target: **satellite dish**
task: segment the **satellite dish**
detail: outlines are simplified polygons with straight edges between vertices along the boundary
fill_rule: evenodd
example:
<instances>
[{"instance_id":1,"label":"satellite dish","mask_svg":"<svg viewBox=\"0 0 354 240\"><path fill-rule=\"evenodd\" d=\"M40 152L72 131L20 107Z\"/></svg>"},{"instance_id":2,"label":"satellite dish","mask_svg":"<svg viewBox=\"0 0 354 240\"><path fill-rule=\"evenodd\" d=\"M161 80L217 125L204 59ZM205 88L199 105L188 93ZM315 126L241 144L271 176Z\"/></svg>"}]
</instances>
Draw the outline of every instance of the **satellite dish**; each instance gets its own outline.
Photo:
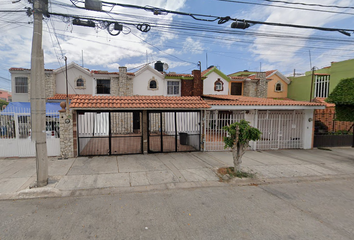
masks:
<instances>
[{"instance_id":1,"label":"satellite dish","mask_svg":"<svg viewBox=\"0 0 354 240\"><path fill-rule=\"evenodd\" d=\"M168 70L169 67L167 63L164 63L163 65L163 69L166 70Z\"/></svg>"}]
</instances>

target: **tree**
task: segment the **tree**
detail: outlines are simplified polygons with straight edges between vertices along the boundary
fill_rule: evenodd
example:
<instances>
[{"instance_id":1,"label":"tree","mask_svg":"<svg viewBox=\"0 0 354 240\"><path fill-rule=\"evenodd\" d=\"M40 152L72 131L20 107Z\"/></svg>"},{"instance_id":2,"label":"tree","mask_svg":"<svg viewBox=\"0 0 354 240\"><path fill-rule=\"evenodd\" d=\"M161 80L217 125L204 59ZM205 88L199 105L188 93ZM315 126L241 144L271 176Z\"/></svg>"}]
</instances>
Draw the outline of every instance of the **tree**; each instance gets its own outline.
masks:
<instances>
[{"instance_id":1,"label":"tree","mask_svg":"<svg viewBox=\"0 0 354 240\"><path fill-rule=\"evenodd\" d=\"M327 102L331 103L335 103L336 117L337 120L342 121L349 121L354 122L354 78L347 78L349 79L344 79L340 81L326 100Z\"/></svg>"},{"instance_id":2,"label":"tree","mask_svg":"<svg viewBox=\"0 0 354 240\"><path fill-rule=\"evenodd\" d=\"M236 122L228 126L225 126L222 128L228 132L228 136L223 138L225 144L225 148L229 147L232 149L234 165L234 172L236 173L240 170L240 166L242 162L241 158L244 154L246 149L249 145L249 141L254 141L259 140L262 133L258 129L253 127L249 125L249 122L245 120L241 120L240 122Z\"/></svg>"},{"instance_id":3,"label":"tree","mask_svg":"<svg viewBox=\"0 0 354 240\"><path fill-rule=\"evenodd\" d=\"M2 111L4 104L6 107L9 103L7 101L0 99L0 111Z\"/></svg>"}]
</instances>

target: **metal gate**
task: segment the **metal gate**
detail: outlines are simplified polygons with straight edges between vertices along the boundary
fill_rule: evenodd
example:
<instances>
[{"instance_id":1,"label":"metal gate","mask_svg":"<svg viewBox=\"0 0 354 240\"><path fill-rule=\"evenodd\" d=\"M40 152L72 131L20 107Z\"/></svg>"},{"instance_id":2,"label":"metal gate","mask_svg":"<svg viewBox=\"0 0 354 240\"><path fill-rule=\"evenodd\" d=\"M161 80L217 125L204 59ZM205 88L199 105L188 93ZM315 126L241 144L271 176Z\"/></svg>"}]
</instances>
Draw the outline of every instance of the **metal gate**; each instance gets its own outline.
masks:
<instances>
[{"instance_id":1,"label":"metal gate","mask_svg":"<svg viewBox=\"0 0 354 240\"><path fill-rule=\"evenodd\" d=\"M98 112L94 111L90 112L84 111L78 111L77 127L78 139L78 149L79 156L113 155L128 154L135 154L143 152L142 147L142 113L141 111L114 111Z\"/></svg>"},{"instance_id":2,"label":"metal gate","mask_svg":"<svg viewBox=\"0 0 354 240\"><path fill-rule=\"evenodd\" d=\"M225 145L222 138L227 136L227 131L223 130L223 127L233 123L238 122L242 119L244 119L244 115L245 115L243 111L206 111L204 130L205 134L205 151L223 151ZM230 149L225 149L228 150Z\"/></svg>"},{"instance_id":3,"label":"metal gate","mask_svg":"<svg viewBox=\"0 0 354 240\"><path fill-rule=\"evenodd\" d=\"M36 157L35 142L31 140L31 119L30 108L23 108L11 107L0 113L0 157ZM54 111L46 111L46 134L47 156L60 156L60 146L59 117L59 113Z\"/></svg>"},{"instance_id":4,"label":"metal gate","mask_svg":"<svg viewBox=\"0 0 354 240\"><path fill-rule=\"evenodd\" d=\"M160 152L172 152L195 151L200 151L201 122L201 115L200 111L169 112L155 111L148 111L148 151L153 153Z\"/></svg>"},{"instance_id":5,"label":"metal gate","mask_svg":"<svg viewBox=\"0 0 354 240\"><path fill-rule=\"evenodd\" d=\"M256 149L259 150L280 149L284 149L303 148L302 129L304 114L302 111L259 111L257 116L258 118L257 124L257 128L262 132L261 139L256 142Z\"/></svg>"}]
</instances>

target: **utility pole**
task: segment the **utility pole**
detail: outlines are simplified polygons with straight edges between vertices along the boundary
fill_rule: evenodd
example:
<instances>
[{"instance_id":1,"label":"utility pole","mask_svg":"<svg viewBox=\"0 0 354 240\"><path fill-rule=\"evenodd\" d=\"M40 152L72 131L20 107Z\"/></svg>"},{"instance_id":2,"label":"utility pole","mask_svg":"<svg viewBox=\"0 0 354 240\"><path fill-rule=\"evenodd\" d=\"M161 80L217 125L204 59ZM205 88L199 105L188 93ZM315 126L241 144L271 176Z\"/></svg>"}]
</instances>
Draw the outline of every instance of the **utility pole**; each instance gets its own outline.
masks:
<instances>
[{"instance_id":1,"label":"utility pole","mask_svg":"<svg viewBox=\"0 0 354 240\"><path fill-rule=\"evenodd\" d=\"M37 187L42 187L47 185L48 181L48 165L46 141L46 108L45 83L44 62L44 58L42 46L42 23L43 13L48 12L48 0L33 0L33 14L34 20L32 45L31 62L31 72L30 91L31 113L32 141L35 141L36 153L36 163L37 183Z\"/></svg>"}]
</instances>

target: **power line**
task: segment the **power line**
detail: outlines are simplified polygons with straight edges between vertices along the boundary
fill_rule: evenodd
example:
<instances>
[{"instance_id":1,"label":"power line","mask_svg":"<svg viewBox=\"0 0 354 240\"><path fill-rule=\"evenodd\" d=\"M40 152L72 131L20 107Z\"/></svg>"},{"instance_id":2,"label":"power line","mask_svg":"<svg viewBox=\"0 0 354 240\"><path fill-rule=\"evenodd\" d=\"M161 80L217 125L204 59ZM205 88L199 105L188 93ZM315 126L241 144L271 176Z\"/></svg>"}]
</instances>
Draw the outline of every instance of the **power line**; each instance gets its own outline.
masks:
<instances>
[{"instance_id":1,"label":"power line","mask_svg":"<svg viewBox=\"0 0 354 240\"><path fill-rule=\"evenodd\" d=\"M310 3L296 2L292 2L276 0L264 0L262 1L272 2L288 4L295 5L313 6L316 6L326 8L331 8L348 9L354 9L354 7L348 6L329 5L319 4Z\"/></svg>"},{"instance_id":2,"label":"power line","mask_svg":"<svg viewBox=\"0 0 354 240\"><path fill-rule=\"evenodd\" d=\"M354 15L354 13L346 12L341 12L328 10L324 10L307 8L303 8L286 6L277 5L269 4L248 2L233 0L217 0L219 1L235 3L245 4L262 6L273 7L283 8L290 9L302 10L319 12L328 13L345 14L350 15Z\"/></svg>"},{"instance_id":3,"label":"power line","mask_svg":"<svg viewBox=\"0 0 354 240\"><path fill-rule=\"evenodd\" d=\"M140 9L153 12L154 15L167 14L169 13L178 15L189 16L196 20L204 21L213 22L218 20L218 24L223 24L231 20L234 21L249 23L254 24L262 24L275 26L290 27L295 28L312 29L324 31L335 31L350 36L349 32L354 32L354 29L347 29L331 28L311 26L301 25L289 24L279 23L267 22L248 20L242 19L232 18L228 16L224 17L209 15L190 13L176 11L168 10L160 8L145 6L146 7L137 5L127 4L108 2L102 1L102 4L112 6L112 10L114 6L117 6L129 8ZM218 1L240 2L241 1L222 0ZM77 6L73 1L72 3L80 9L84 9L85 8ZM107 12L105 11L97 11L100 12ZM268 6L268 4L263 4ZM247 2L242 2L245 3ZM246 3L249 4L251 3Z\"/></svg>"}]
</instances>

